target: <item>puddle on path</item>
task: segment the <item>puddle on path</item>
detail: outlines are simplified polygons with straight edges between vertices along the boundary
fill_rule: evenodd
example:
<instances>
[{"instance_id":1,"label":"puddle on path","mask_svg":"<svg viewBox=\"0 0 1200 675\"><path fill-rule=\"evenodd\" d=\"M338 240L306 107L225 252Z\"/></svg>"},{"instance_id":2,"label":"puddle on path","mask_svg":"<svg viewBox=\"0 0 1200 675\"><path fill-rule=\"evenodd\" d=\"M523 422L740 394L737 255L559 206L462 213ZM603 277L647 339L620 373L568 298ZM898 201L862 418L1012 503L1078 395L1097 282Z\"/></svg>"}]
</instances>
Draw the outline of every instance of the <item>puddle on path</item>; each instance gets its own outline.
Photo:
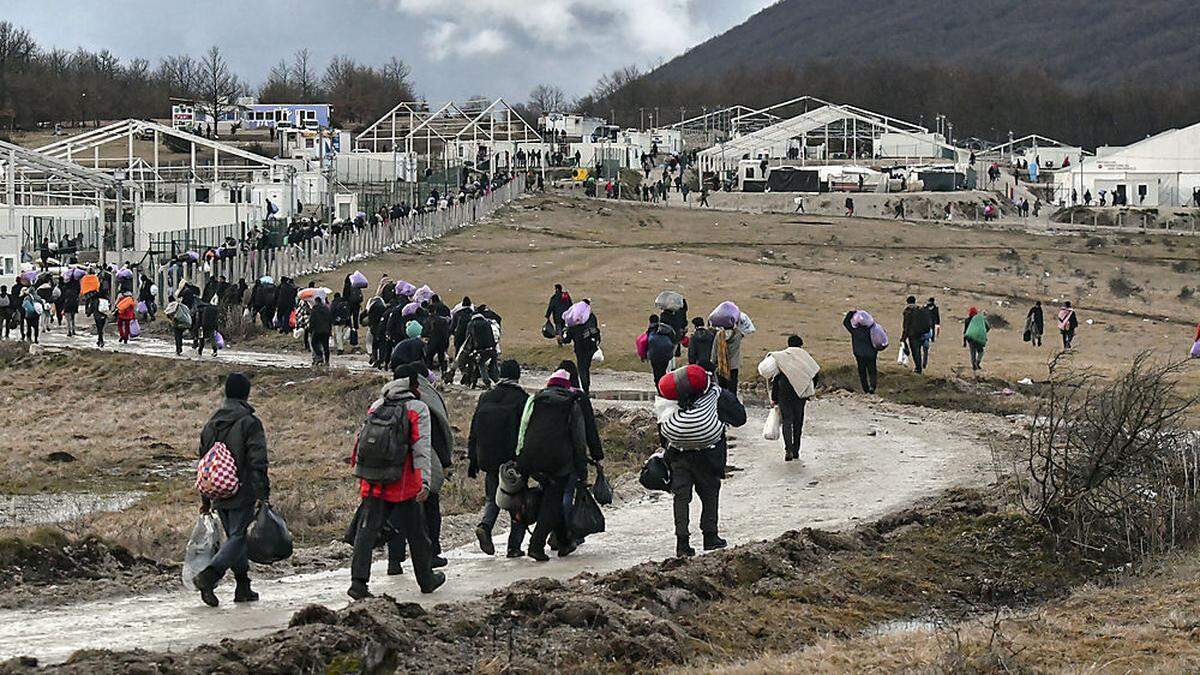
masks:
<instances>
[{"instance_id":1,"label":"puddle on path","mask_svg":"<svg viewBox=\"0 0 1200 675\"><path fill-rule=\"evenodd\" d=\"M130 507L147 494L138 490L106 494L83 493L32 494L28 495L0 495L0 527L11 527L57 523L71 520L91 513L120 511Z\"/></svg>"}]
</instances>

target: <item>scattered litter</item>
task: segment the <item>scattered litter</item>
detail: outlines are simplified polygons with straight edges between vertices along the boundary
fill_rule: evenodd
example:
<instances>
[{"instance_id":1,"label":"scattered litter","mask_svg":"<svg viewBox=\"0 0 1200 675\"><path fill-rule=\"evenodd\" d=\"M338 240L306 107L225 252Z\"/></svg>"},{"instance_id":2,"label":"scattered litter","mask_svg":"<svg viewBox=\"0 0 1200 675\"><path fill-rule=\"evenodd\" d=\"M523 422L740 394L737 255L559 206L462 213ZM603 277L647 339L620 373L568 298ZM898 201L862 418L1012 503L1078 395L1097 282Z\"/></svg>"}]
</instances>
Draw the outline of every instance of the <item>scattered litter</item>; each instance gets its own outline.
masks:
<instances>
[{"instance_id":1,"label":"scattered litter","mask_svg":"<svg viewBox=\"0 0 1200 675\"><path fill-rule=\"evenodd\" d=\"M1030 386L1033 385L1033 381L1029 378L1027 377L1018 381L1018 384L1026 386Z\"/></svg>"}]
</instances>

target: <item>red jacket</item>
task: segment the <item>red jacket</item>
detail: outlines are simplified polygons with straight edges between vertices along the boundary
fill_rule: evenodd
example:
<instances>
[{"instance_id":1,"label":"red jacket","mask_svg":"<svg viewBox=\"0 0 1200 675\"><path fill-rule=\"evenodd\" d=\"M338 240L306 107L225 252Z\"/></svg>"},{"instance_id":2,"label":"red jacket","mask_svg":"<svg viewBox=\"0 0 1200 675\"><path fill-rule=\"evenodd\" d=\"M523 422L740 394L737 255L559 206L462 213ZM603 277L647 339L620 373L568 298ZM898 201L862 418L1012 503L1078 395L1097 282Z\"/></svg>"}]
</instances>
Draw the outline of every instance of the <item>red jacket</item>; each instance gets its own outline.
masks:
<instances>
[{"instance_id":1,"label":"red jacket","mask_svg":"<svg viewBox=\"0 0 1200 675\"><path fill-rule=\"evenodd\" d=\"M360 478L360 496L364 498L369 497L379 498L387 502L396 503L414 500L421 490L423 485L421 470L414 467L413 462L414 455L411 451L405 461L401 477L398 480L386 483L370 482ZM417 411L410 409L406 411L409 417L410 427L410 447L415 447L420 437L420 431L419 427L420 417ZM355 466L357 455L357 438L351 458L351 466Z\"/></svg>"}]
</instances>

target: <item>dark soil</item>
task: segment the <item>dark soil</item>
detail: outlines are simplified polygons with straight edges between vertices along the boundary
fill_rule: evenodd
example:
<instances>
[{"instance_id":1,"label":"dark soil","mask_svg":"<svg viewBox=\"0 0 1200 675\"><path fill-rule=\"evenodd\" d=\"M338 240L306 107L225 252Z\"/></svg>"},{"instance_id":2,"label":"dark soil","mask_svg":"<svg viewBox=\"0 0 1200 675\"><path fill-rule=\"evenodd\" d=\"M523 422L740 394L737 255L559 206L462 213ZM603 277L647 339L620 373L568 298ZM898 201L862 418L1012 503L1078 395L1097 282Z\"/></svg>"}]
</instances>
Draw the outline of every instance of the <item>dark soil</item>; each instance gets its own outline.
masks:
<instances>
[{"instance_id":1,"label":"dark soil","mask_svg":"<svg viewBox=\"0 0 1200 675\"><path fill-rule=\"evenodd\" d=\"M885 621L943 612L976 612L992 607L1020 605L1062 594L1095 574L1093 569L1053 550L1042 529L1020 516L999 510L987 493L960 490L848 533L801 529L775 539L691 559L671 559L601 576L583 575L565 583L544 579L517 583L482 600L426 609L385 596L357 603L338 612L314 605L294 614L290 627L259 639L233 640L180 653L84 651L49 671L67 673L164 672L184 673L409 672L518 672L651 671L672 664L705 664L733 657L748 658L777 649L793 650L826 635L850 635ZM0 664L0 673L27 673L36 666L27 660Z\"/></svg>"}]
</instances>

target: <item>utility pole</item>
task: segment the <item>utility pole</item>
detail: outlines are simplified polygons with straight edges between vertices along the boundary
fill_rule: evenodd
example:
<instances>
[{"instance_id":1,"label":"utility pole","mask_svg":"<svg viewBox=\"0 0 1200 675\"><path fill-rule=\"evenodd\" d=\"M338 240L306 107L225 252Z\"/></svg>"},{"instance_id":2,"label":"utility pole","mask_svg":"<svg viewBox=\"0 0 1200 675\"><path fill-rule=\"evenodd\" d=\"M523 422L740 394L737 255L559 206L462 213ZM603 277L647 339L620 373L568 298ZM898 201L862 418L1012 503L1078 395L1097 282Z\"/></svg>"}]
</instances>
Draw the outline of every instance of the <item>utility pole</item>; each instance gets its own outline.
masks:
<instances>
[{"instance_id":1,"label":"utility pole","mask_svg":"<svg viewBox=\"0 0 1200 675\"><path fill-rule=\"evenodd\" d=\"M116 180L116 203L115 248L118 264L120 263L123 251L123 184L126 177L126 173L120 170L113 173Z\"/></svg>"},{"instance_id":2,"label":"utility pole","mask_svg":"<svg viewBox=\"0 0 1200 675\"><path fill-rule=\"evenodd\" d=\"M186 251L190 246L192 231L192 176L189 174L186 187L186 224L184 250Z\"/></svg>"}]
</instances>

